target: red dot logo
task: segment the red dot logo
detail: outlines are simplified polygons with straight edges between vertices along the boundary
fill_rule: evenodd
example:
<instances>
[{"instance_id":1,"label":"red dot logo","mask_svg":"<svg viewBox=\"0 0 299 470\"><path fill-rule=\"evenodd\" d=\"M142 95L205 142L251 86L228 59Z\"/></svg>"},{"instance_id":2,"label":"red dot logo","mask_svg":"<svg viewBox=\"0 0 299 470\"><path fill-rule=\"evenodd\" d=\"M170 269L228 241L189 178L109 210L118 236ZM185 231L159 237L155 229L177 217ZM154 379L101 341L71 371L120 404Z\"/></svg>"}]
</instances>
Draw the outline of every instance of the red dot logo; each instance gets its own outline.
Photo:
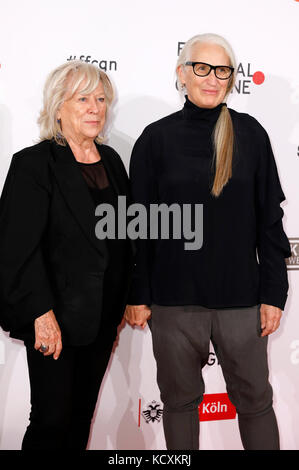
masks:
<instances>
[{"instance_id":1,"label":"red dot logo","mask_svg":"<svg viewBox=\"0 0 299 470\"><path fill-rule=\"evenodd\" d=\"M259 71L258 71L253 74L253 81L256 85L260 85L264 82L265 78L265 76L263 72Z\"/></svg>"}]
</instances>

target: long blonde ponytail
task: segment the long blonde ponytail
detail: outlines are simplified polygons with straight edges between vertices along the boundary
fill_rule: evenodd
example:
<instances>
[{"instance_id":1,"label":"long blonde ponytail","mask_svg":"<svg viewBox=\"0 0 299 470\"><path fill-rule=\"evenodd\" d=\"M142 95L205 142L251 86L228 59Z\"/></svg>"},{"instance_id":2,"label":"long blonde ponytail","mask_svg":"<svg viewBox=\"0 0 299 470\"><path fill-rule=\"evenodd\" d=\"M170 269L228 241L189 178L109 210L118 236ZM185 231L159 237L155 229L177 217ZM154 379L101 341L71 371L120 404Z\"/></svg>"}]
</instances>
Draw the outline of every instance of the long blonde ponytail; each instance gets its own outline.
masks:
<instances>
[{"instance_id":1,"label":"long blonde ponytail","mask_svg":"<svg viewBox=\"0 0 299 470\"><path fill-rule=\"evenodd\" d=\"M215 175L211 192L213 196L218 197L221 193L224 187L232 176L232 165L234 146L234 132L232 120L229 111L226 106L223 106L220 114L215 126L213 135L214 153L213 165L215 165Z\"/></svg>"}]
</instances>

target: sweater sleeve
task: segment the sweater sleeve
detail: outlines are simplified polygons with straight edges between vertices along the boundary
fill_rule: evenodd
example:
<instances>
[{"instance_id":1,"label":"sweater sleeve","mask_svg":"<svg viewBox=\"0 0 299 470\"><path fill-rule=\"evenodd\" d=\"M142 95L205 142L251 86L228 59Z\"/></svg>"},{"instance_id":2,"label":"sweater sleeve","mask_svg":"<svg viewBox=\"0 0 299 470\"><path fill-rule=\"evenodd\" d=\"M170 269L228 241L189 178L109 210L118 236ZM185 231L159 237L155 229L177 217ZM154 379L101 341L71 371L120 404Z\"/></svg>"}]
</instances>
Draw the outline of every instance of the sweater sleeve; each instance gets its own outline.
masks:
<instances>
[{"instance_id":1,"label":"sweater sleeve","mask_svg":"<svg viewBox=\"0 0 299 470\"><path fill-rule=\"evenodd\" d=\"M12 160L4 186L0 203L0 272L1 326L6 330L15 330L26 325L53 308L54 300L47 274L41 243L42 237L46 230L49 202L49 190L43 185L42 180L28 155L15 155Z\"/></svg>"},{"instance_id":2,"label":"sweater sleeve","mask_svg":"<svg viewBox=\"0 0 299 470\"><path fill-rule=\"evenodd\" d=\"M261 282L260 287L260 299L261 303L278 307L283 310L287 299L288 285L287 270L285 259L291 256L289 241L284 231L282 221L284 213L280 205L285 199L281 186L274 157L269 138L265 130L260 155L260 160L257 175L257 198L258 228L257 249L260 267Z\"/></svg>"},{"instance_id":3,"label":"sweater sleeve","mask_svg":"<svg viewBox=\"0 0 299 470\"><path fill-rule=\"evenodd\" d=\"M142 305L140 304L151 305L152 301L150 279L151 275L152 245L149 236L149 210L150 204L157 201L157 193L154 176L151 154L151 143L150 134L146 128L134 145L131 157L129 171L132 199L133 203L143 204L147 211L147 239L138 238L136 241L136 251L131 288L128 301L129 305Z\"/></svg>"}]
</instances>

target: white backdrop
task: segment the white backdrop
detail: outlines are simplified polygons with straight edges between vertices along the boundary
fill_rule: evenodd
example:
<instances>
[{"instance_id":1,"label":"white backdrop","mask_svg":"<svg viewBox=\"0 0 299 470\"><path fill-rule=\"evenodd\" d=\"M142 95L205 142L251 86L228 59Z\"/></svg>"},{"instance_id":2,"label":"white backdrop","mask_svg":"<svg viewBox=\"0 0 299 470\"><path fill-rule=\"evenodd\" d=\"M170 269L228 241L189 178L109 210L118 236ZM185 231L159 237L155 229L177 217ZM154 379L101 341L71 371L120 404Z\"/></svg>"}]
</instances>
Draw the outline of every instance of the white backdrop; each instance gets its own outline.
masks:
<instances>
[{"instance_id":1,"label":"white backdrop","mask_svg":"<svg viewBox=\"0 0 299 470\"><path fill-rule=\"evenodd\" d=\"M228 101L230 107L255 116L267 130L271 138L283 189L288 200L283 203L285 229L292 243L292 257L289 261L290 291L280 330L270 337L269 346L271 380L274 390L274 403L280 429L282 449L299 449L299 373L299 293L298 289L299 249L298 189L299 151L299 70L298 55L299 33L299 2L294 0L253 0L249 2L214 0L209 2L198 0L111 0L105 3L94 0L53 0L46 2L39 0L0 0L0 190L3 184L13 152L37 142L38 136L37 118L41 105L43 83L48 72L71 57L93 61L108 72L117 90L117 98L107 131L108 143L119 152L127 168L133 143L147 124L180 108L182 103L175 88L175 65L180 44L197 33L213 32L224 36L232 43L239 65L237 88ZM101 390L89 445L89 449L165 449L161 419L147 423L142 413L152 401L161 402L155 378L156 368L152 353L150 332L131 328L127 325L121 329ZM25 350L21 342L12 339L0 330L0 449L19 449L28 420L30 401ZM236 418L201 422L200 449L242 449ZM204 370L207 394L226 392L220 368L211 353L211 360ZM256 84L260 75L264 74L264 83ZM212 417L212 405L204 410ZM212 396L213 403L219 402Z\"/></svg>"}]
</instances>

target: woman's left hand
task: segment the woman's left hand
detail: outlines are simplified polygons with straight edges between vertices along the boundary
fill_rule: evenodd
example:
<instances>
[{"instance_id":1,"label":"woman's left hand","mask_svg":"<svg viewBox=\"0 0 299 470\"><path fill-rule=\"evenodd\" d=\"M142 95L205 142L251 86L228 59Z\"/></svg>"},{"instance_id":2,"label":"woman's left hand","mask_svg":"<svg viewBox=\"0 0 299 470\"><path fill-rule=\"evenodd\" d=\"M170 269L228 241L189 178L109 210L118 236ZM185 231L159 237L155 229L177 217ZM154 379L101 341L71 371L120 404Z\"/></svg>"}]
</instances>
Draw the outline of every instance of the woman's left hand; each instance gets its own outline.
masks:
<instances>
[{"instance_id":1,"label":"woman's left hand","mask_svg":"<svg viewBox=\"0 0 299 470\"><path fill-rule=\"evenodd\" d=\"M280 324L280 320L282 315L282 312L280 308L274 306L263 304L262 303L260 309L261 321L262 337L266 336L272 333L277 330Z\"/></svg>"}]
</instances>

